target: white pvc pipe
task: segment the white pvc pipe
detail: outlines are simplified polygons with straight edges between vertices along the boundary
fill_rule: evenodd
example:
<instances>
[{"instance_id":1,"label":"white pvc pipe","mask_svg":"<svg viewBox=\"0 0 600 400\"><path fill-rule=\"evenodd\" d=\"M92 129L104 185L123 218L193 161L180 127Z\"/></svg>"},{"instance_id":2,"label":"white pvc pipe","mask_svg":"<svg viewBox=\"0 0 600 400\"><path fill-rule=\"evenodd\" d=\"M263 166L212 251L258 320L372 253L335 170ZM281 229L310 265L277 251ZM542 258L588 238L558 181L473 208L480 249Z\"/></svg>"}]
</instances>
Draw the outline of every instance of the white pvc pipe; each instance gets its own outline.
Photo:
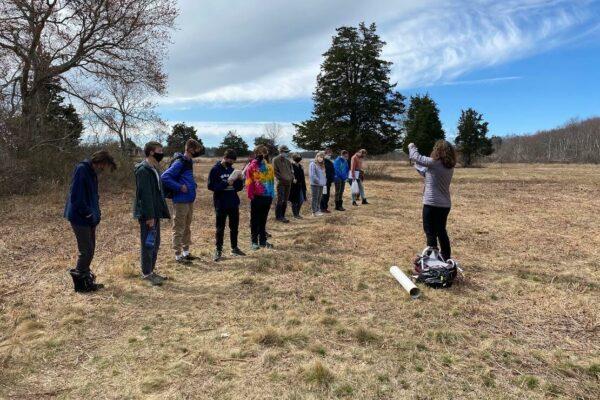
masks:
<instances>
[{"instance_id":1,"label":"white pvc pipe","mask_svg":"<svg viewBox=\"0 0 600 400\"><path fill-rule=\"evenodd\" d=\"M404 289L408 292L412 299L417 299L420 295L420 290L407 275L402 272L397 266L393 266L390 268L390 272L395 279L401 284Z\"/></svg>"}]
</instances>

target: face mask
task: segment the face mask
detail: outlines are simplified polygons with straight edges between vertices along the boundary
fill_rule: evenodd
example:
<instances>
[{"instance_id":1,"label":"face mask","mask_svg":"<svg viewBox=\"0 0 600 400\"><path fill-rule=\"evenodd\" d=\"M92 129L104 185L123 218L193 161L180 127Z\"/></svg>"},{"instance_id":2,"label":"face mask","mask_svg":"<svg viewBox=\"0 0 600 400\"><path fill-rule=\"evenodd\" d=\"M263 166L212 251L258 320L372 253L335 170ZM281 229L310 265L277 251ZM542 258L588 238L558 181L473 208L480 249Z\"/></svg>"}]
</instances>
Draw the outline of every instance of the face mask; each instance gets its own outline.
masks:
<instances>
[{"instance_id":1,"label":"face mask","mask_svg":"<svg viewBox=\"0 0 600 400\"><path fill-rule=\"evenodd\" d=\"M260 154L256 156L256 158L259 162L263 160L264 156L261 154Z\"/></svg>"},{"instance_id":2,"label":"face mask","mask_svg":"<svg viewBox=\"0 0 600 400\"><path fill-rule=\"evenodd\" d=\"M226 167L228 167L228 168L233 166L233 163L229 161L225 161L223 162Z\"/></svg>"},{"instance_id":3,"label":"face mask","mask_svg":"<svg viewBox=\"0 0 600 400\"><path fill-rule=\"evenodd\" d=\"M287 159L288 158L288 154L286 153L282 153L282 157Z\"/></svg>"},{"instance_id":4,"label":"face mask","mask_svg":"<svg viewBox=\"0 0 600 400\"><path fill-rule=\"evenodd\" d=\"M192 155L193 158L199 157L201 154L201 152L197 151L195 152L193 152Z\"/></svg>"},{"instance_id":5,"label":"face mask","mask_svg":"<svg viewBox=\"0 0 600 400\"><path fill-rule=\"evenodd\" d=\"M153 157L154 157L157 162L159 162L163 159L164 155L163 153L154 153Z\"/></svg>"}]
</instances>

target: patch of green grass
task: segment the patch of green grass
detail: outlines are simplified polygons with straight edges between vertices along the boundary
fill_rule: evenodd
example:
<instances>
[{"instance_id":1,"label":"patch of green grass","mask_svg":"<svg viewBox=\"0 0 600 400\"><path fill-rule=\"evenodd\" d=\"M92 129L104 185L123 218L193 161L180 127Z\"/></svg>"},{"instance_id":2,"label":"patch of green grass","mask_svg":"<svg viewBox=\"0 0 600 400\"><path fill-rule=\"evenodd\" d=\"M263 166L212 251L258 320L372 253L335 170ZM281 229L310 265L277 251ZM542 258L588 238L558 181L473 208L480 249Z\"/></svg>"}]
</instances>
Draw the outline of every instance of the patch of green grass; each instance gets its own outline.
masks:
<instances>
[{"instance_id":1,"label":"patch of green grass","mask_svg":"<svg viewBox=\"0 0 600 400\"><path fill-rule=\"evenodd\" d=\"M528 389L532 390L536 389L539 385L539 379L536 377L532 375L522 375L518 380L520 385L528 388Z\"/></svg>"},{"instance_id":2,"label":"patch of green grass","mask_svg":"<svg viewBox=\"0 0 600 400\"><path fill-rule=\"evenodd\" d=\"M312 346L311 345L310 351L318 355L323 357L325 356L327 352L324 346L320 344L316 344Z\"/></svg>"},{"instance_id":3,"label":"patch of green grass","mask_svg":"<svg viewBox=\"0 0 600 400\"><path fill-rule=\"evenodd\" d=\"M334 392L337 397L342 397L351 396L354 392L352 386L346 383L340 385L335 388Z\"/></svg>"},{"instance_id":4,"label":"patch of green grass","mask_svg":"<svg viewBox=\"0 0 600 400\"><path fill-rule=\"evenodd\" d=\"M324 316L320 321L320 323L327 326L331 326L336 325L338 321L337 320L336 318L328 316Z\"/></svg>"},{"instance_id":5,"label":"patch of green grass","mask_svg":"<svg viewBox=\"0 0 600 400\"><path fill-rule=\"evenodd\" d=\"M441 363L445 366L451 366L454 360L453 359L449 354L446 354L441 357Z\"/></svg>"},{"instance_id":6,"label":"patch of green grass","mask_svg":"<svg viewBox=\"0 0 600 400\"><path fill-rule=\"evenodd\" d=\"M433 339L437 342L441 344L448 345L456 344L460 340L461 336L460 334L450 331L441 330L437 331L429 331L427 336Z\"/></svg>"},{"instance_id":7,"label":"patch of green grass","mask_svg":"<svg viewBox=\"0 0 600 400\"><path fill-rule=\"evenodd\" d=\"M304 368L303 373L304 378L307 383L325 387L327 387L334 381L335 377L333 373L324 365L318 360L310 365Z\"/></svg>"}]
</instances>

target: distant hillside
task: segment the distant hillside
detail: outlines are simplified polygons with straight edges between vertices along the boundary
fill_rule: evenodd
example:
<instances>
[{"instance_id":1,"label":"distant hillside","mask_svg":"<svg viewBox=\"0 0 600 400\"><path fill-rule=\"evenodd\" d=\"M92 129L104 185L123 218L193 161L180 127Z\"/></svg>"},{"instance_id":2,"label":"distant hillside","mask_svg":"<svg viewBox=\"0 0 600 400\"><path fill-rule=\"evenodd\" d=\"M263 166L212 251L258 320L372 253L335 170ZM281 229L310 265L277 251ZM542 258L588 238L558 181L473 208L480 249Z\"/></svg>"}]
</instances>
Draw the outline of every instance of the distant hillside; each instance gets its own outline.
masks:
<instances>
[{"instance_id":1,"label":"distant hillside","mask_svg":"<svg viewBox=\"0 0 600 400\"><path fill-rule=\"evenodd\" d=\"M540 131L531 135L510 136L494 141L495 153L487 159L496 162L575 163L600 163L600 116L582 121L572 121L559 128L545 131Z\"/></svg>"}]
</instances>

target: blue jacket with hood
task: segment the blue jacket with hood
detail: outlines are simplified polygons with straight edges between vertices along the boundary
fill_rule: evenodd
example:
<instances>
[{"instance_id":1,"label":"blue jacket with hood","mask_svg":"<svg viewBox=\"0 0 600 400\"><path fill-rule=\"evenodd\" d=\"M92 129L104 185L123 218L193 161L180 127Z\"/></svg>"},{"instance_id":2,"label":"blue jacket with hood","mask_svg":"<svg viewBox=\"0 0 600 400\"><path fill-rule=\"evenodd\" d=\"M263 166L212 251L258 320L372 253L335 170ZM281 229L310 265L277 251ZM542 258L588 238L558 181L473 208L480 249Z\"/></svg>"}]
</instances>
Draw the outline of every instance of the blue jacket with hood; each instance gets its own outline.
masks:
<instances>
[{"instance_id":1,"label":"blue jacket with hood","mask_svg":"<svg viewBox=\"0 0 600 400\"><path fill-rule=\"evenodd\" d=\"M174 192L172 199L174 203L193 203L196 198L196 193L197 185L194 178L193 165L193 160L188 158L181 153L175 153L173 157L175 160L171 165L161 176L161 180L164 186ZM186 185L188 190L187 193L181 192L182 185Z\"/></svg>"},{"instance_id":2,"label":"blue jacket with hood","mask_svg":"<svg viewBox=\"0 0 600 400\"><path fill-rule=\"evenodd\" d=\"M334 163L335 173L335 182L344 181L348 180L350 167L348 161L349 160L347 160L341 156L339 156L335 159Z\"/></svg>"},{"instance_id":3,"label":"blue jacket with hood","mask_svg":"<svg viewBox=\"0 0 600 400\"><path fill-rule=\"evenodd\" d=\"M244 179L239 179L234 182L232 187L229 186L228 179L235 169L232 167L225 167L221 161L218 161L212 168L209 174L207 186L209 190L213 191L214 206L216 210L222 210L236 208L240 206L240 200L237 193L243 189L244 185Z\"/></svg>"},{"instance_id":4,"label":"blue jacket with hood","mask_svg":"<svg viewBox=\"0 0 600 400\"><path fill-rule=\"evenodd\" d=\"M101 213L99 205L98 182L97 175L90 160L84 160L75 167L64 211L64 217L68 219L71 223L77 226L95 226L99 224L101 217Z\"/></svg>"}]
</instances>

